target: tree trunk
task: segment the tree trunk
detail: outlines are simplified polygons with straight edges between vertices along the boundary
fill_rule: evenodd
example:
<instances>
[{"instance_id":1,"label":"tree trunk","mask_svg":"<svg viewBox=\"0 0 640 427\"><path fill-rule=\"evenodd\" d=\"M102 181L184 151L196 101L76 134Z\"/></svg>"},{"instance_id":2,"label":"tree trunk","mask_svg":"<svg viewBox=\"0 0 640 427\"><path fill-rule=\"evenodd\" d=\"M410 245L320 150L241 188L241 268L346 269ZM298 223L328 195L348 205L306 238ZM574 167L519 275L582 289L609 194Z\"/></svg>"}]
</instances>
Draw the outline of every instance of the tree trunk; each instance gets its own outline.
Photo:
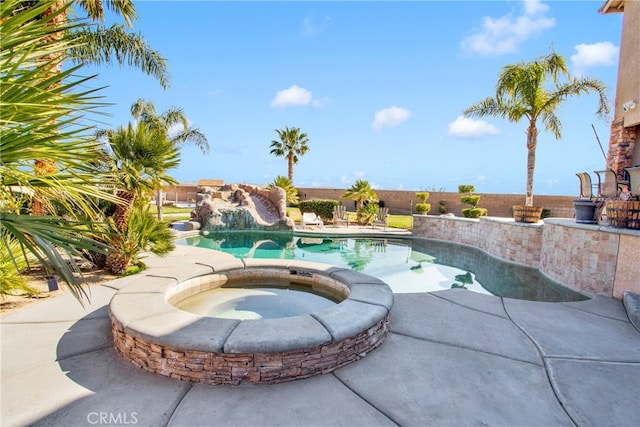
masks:
<instances>
[{"instance_id":1,"label":"tree trunk","mask_svg":"<svg viewBox=\"0 0 640 427\"><path fill-rule=\"evenodd\" d=\"M526 189L525 206L533 206L533 184L535 164L535 153L537 142L537 129L535 120L532 120L527 131L527 172Z\"/></svg>"},{"instance_id":2,"label":"tree trunk","mask_svg":"<svg viewBox=\"0 0 640 427\"><path fill-rule=\"evenodd\" d=\"M116 204L116 209L113 216L115 224L118 230L124 233L127 229L128 223L128 217L134 201L135 196L134 193L124 190L118 190L117 195L123 202Z\"/></svg>"},{"instance_id":3,"label":"tree trunk","mask_svg":"<svg viewBox=\"0 0 640 427\"><path fill-rule=\"evenodd\" d=\"M161 221L163 220L163 212L162 193L162 189L159 189L156 194L156 198L157 216L158 220Z\"/></svg>"},{"instance_id":4,"label":"tree trunk","mask_svg":"<svg viewBox=\"0 0 640 427\"><path fill-rule=\"evenodd\" d=\"M55 163L48 159L36 159L34 162L34 175L45 175L55 173L57 169ZM47 214L46 204L41 194L36 190L33 200L32 209L32 215L42 216ZM41 59L44 61L53 61L54 64L48 72L48 76L61 73L61 65L57 62L53 60L61 57L64 52L60 51L47 55ZM66 0L56 0L56 2L43 13L45 17L56 13L65 7ZM61 26L67 19L67 13L60 13L53 18L50 25L55 26ZM53 45L64 36L64 31L59 31L48 36L45 40L49 44ZM51 90L55 89L59 84L50 86Z\"/></svg>"},{"instance_id":5,"label":"tree trunk","mask_svg":"<svg viewBox=\"0 0 640 427\"><path fill-rule=\"evenodd\" d=\"M293 183L293 152L289 152L288 157L288 178L291 183Z\"/></svg>"}]
</instances>

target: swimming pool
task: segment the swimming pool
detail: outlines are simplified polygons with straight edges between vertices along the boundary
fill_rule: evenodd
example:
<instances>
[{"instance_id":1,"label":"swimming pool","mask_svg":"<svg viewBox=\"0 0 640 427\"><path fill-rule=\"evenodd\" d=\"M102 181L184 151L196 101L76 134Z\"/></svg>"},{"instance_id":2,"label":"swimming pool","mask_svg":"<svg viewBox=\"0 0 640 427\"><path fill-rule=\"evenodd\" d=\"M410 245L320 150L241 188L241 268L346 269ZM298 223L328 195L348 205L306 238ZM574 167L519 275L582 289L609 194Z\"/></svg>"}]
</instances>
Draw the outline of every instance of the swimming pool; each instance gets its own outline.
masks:
<instances>
[{"instance_id":1,"label":"swimming pool","mask_svg":"<svg viewBox=\"0 0 640 427\"><path fill-rule=\"evenodd\" d=\"M476 292L517 299L554 302L586 300L586 296L563 286L546 278L535 269L503 262L477 249L451 243L420 238L363 238L336 236L303 237L284 233L244 233L243 232L181 238L175 243L219 250L233 255L238 258L255 258L305 260L349 268L379 278L387 283L395 293L407 293L428 292L454 288L463 288Z\"/></svg>"}]
</instances>

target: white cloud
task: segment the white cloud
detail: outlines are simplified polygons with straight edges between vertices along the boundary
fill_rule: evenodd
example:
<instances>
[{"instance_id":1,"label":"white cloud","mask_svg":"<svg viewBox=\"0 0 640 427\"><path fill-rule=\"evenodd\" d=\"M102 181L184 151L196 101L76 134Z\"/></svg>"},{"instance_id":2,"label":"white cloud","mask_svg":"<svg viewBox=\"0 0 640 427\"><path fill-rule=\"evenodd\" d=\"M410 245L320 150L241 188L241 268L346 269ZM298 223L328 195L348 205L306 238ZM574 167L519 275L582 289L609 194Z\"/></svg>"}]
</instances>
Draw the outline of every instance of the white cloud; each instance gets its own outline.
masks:
<instances>
[{"instance_id":1,"label":"white cloud","mask_svg":"<svg viewBox=\"0 0 640 427\"><path fill-rule=\"evenodd\" d=\"M308 105L312 99L312 93L308 90L300 87L296 85L292 85L291 87L277 92L271 103L271 107L278 107L295 106Z\"/></svg>"},{"instance_id":2,"label":"white cloud","mask_svg":"<svg viewBox=\"0 0 640 427\"><path fill-rule=\"evenodd\" d=\"M619 48L610 42L599 42L591 44L579 44L574 47L577 53L570 57L572 63L574 67L575 73L580 74L587 68L597 66L607 66L616 65L619 53Z\"/></svg>"},{"instance_id":3,"label":"white cloud","mask_svg":"<svg viewBox=\"0 0 640 427\"><path fill-rule=\"evenodd\" d=\"M393 106L377 111L375 114L374 122L372 124L373 129L377 131L381 131L385 127L394 127L407 120L411 117L411 113L409 110L395 106Z\"/></svg>"},{"instance_id":4,"label":"white cloud","mask_svg":"<svg viewBox=\"0 0 640 427\"><path fill-rule=\"evenodd\" d=\"M331 23L331 17L325 16L320 22L316 22L312 16L308 16L304 18L301 27L301 33L306 36L313 36L325 31Z\"/></svg>"},{"instance_id":5,"label":"white cloud","mask_svg":"<svg viewBox=\"0 0 640 427\"><path fill-rule=\"evenodd\" d=\"M515 51L521 43L549 28L555 26L555 19L544 16L549 9L548 5L536 0L526 0L524 4L524 14L515 17L511 13L498 18L484 17L482 29L476 33L464 38L461 43L463 49L486 55L500 55Z\"/></svg>"},{"instance_id":6,"label":"white cloud","mask_svg":"<svg viewBox=\"0 0 640 427\"><path fill-rule=\"evenodd\" d=\"M499 129L493 125L481 120L474 120L460 115L456 120L448 125L449 134L458 138L467 139L479 139L487 135L496 135L500 133Z\"/></svg>"},{"instance_id":7,"label":"white cloud","mask_svg":"<svg viewBox=\"0 0 640 427\"><path fill-rule=\"evenodd\" d=\"M331 98L325 97L318 99L312 97L312 92L307 89L294 85L290 86L292 87L278 91L271 102L271 106L282 108L292 106L302 106L311 105L312 107L317 109L322 108L331 102Z\"/></svg>"}]
</instances>

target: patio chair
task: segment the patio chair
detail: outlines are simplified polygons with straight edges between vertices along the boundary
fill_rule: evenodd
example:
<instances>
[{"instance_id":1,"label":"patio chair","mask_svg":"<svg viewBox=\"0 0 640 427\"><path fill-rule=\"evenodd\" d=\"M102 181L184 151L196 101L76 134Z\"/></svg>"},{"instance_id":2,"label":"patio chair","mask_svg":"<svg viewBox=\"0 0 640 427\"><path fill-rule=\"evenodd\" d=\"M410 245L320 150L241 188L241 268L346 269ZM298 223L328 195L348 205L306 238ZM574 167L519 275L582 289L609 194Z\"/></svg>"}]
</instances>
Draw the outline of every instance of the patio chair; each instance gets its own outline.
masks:
<instances>
[{"instance_id":1,"label":"patio chair","mask_svg":"<svg viewBox=\"0 0 640 427\"><path fill-rule=\"evenodd\" d=\"M640 166L635 166L633 167L628 167L624 169L629 179L629 189L634 199L637 200L640 196Z\"/></svg>"},{"instance_id":2,"label":"patio chair","mask_svg":"<svg viewBox=\"0 0 640 427\"><path fill-rule=\"evenodd\" d=\"M580 181L580 190L579 199L592 199L594 196L593 192L594 186L591 180L591 176L586 172L576 173L576 175Z\"/></svg>"},{"instance_id":3,"label":"patio chair","mask_svg":"<svg viewBox=\"0 0 640 427\"><path fill-rule=\"evenodd\" d=\"M617 176L614 170L609 169L607 170L602 170L594 171L598 179L597 190L596 198L612 199L616 197L618 193L618 183Z\"/></svg>"},{"instance_id":4,"label":"patio chair","mask_svg":"<svg viewBox=\"0 0 640 427\"><path fill-rule=\"evenodd\" d=\"M311 212L306 212L302 214L302 223L301 221L302 228L306 228L308 226L316 226L323 227L323 222L315 213Z\"/></svg>"},{"instance_id":5,"label":"patio chair","mask_svg":"<svg viewBox=\"0 0 640 427\"><path fill-rule=\"evenodd\" d=\"M341 224L346 224L347 228L349 225L348 212L346 211L346 207L342 205L339 205L334 207L333 214L333 224L335 228Z\"/></svg>"},{"instance_id":6,"label":"patio chair","mask_svg":"<svg viewBox=\"0 0 640 427\"><path fill-rule=\"evenodd\" d=\"M372 223L372 227L375 227L376 225L380 225L384 226L385 231L386 230L388 225L388 218L389 214L388 212L388 208L379 208L375 215Z\"/></svg>"}]
</instances>

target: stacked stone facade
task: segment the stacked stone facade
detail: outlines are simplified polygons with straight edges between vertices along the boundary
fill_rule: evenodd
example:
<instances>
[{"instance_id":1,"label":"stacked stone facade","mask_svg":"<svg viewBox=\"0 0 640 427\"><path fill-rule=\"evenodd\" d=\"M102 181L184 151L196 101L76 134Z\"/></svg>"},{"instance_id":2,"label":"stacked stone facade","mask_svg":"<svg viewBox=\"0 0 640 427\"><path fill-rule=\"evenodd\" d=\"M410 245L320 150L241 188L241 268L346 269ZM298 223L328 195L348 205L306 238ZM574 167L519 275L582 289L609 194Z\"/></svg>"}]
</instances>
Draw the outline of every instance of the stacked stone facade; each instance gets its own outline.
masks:
<instances>
[{"instance_id":1,"label":"stacked stone facade","mask_svg":"<svg viewBox=\"0 0 640 427\"><path fill-rule=\"evenodd\" d=\"M609 145L608 162L608 168L615 171L619 180L624 180L624 168L633 166L633 162L634 150L640 125L629 127L624 127L624 122L623 117L613 121L611 127L611 133Z\"/></svg>"},{"instance_id":2,"label":"stacked stone facade","mask_svg":"<svg viewBox=\"0 0 640 427\"><path fill-rule=\"evenodd\" d=\"M179 349L153 343L128 333L116 323L111 324L115 350L123 357L141 369L178 380L215 385L238 385L242 383L267 384L290 381L327 373L364 357L383 342L389 330L389 319L388 315L372 327L352 337L336 342L316 347L282 352L246 354L242 353L218 353Z\"/></svg>"}]
</instances>

